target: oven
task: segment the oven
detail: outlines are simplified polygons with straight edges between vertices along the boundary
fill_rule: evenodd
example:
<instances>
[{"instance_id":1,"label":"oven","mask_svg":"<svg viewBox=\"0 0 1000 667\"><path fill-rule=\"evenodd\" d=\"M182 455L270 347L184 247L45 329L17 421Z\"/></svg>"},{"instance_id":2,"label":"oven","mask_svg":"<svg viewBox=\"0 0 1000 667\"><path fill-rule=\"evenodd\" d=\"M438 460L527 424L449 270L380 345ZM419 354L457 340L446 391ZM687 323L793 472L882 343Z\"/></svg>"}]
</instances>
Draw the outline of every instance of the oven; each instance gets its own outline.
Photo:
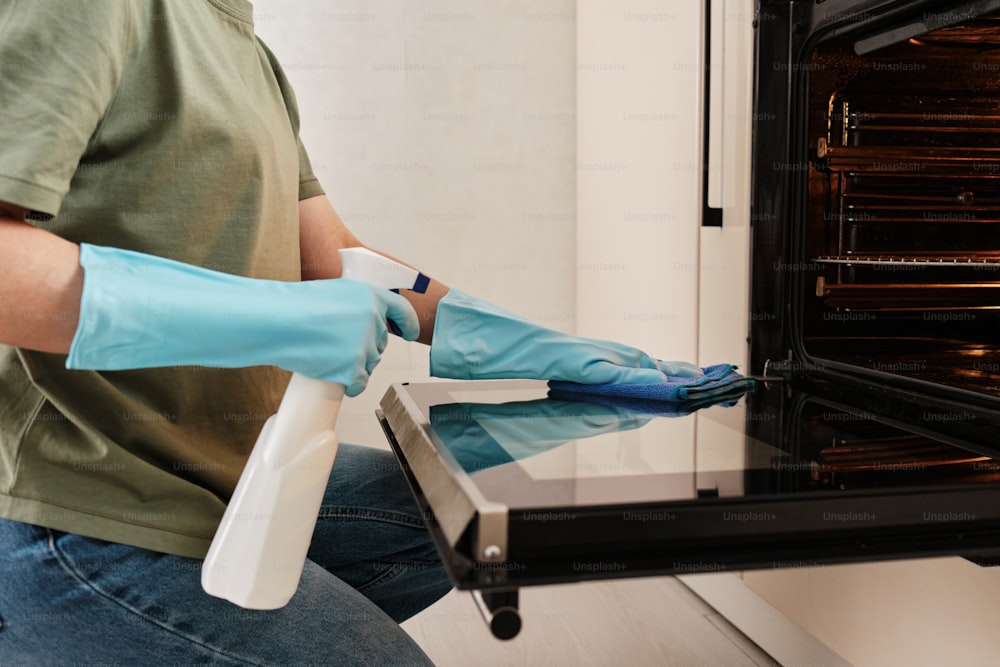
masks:
<instances>
[{"instance_id":1,"label":"oven","mask_svg":"<svg viewBox=\"0 0 1000 667\"><path fill-rule=\"evenodd\" d=\"M751 202L751 277L749 362L752 373L775 374L925 431L960 437L986 447L996 446L1000 392L1000 90L1000 2L847 1L763 2L758 8Z\"/></svg>"},{"instance_id":2,"label":"oven","mask_svg":"<svg viewBox=\"0 0 1000 667\"><path fill-rule=\"evenodd\" d=\"M739 200L726 211L723 233L746 236L741 248L749 258L745 304L747 338L711 350L746 349L748 372L780 378L781 390L748 395L745 428L748 437L776 444L809 465L784 478L752 480L760 490L777 490L783 485L886 497L904 489L995 485L1000 444L1000 252L1000 3L992 1L850 0L759 0L754 3L752 86L745 102L752 122L744 211ZM912 545L910 560L805 567L796 570L744 571L738 579L684 577L687 583L731 618L747 618L734 600L748 590L855 664L936 664L955 659L964 664L989 664L1000 645L992 635L954 622L957 617L978 618L984 628L998 622L990 594L996 574L997 552L961 550L970 518L987 514L993 501L968 498L950 508L919 492L908 501L922 518L898 536ZM952 553L965 559L945 558L922 538L931 523L954 526ZM865 521L878 503L869 499L853 515L831 512L830 519ZM764 645L769 632L749 621L737 624ZM859 539L843 562L862 558L873 544ZM939 628L942 633L916 631L905 638L893 629L903 628Z\"/></svg>"},{"instance_id":3,"label":"oven","mask_svg":"<svg viewBox=\"0 0 1000 667\"><path fill-rule=\"evenodd\" d=\"M774 472L746 475L746 493L834 490L868 495L856 514L865 518L880 501L905 489L986 484L1000 480L994 459L1000 452L1000 169L1000 0L758 0L748 21L748 3L708 2L706 64L706 149L704 200L723 212L702 217L699 336L701 362L744 358L746 372L760 379L761 389L746 396L739 428L748 442L766 442L790 454L795 462L774 460ZM929 517L897 532L898 558L951 552L985 565L996 560L982 542L965 553L952 542L921 542L922 522L955 519L955 540L968 539L961 518L988 515L991 501L968 498L948 510L917 493L910 501ZM841 561L864 559L874 546L862 539L838 554ZM706 420L698 421L696 440L724 437Z\"/></svg>"}]
</instances>

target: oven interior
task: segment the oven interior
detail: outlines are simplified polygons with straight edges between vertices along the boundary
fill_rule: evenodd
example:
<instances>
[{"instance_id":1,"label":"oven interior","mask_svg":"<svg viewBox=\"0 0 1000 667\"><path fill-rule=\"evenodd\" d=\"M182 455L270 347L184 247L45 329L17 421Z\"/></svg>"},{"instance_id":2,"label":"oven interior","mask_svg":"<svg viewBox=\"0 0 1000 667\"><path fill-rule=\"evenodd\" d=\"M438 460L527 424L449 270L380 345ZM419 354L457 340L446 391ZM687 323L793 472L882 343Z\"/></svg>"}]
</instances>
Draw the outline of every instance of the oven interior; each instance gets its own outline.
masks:
<instances>
[{"instance_id":1,"label":"oven interior","mask_svg":"<svg viewBox=\"0 0 1000 667\"><path fill-rule=\"evenodd\" d=\"M801 343L808 357L1000 398L1000 64L1000 15L969 16L958 24L882 46L859 56L859 36L851 32L818 43L803 67L808 71L805 211L802 262L793 272L799 279Z\"/></svg>"},{"instance_id":2,"label":"oven interior","mask_svg":"<svg viewBox=\"0 0 1000 667\"><path fill-rule=\"evenodd\" d=\"M748 412L764 423L752 430L755 436L776 444L786 454L757 464L748 474L748 482L755 491L772 493L809 492L880 491L939 485L975 485L1000 483L1000 464L993 449L940 432L930 423L898 421L848 403L799 392L780 391L778 387L765 385L747 397ZM775 418L760 419L760 415L771 415Z\"/></svg>"}]
</instances>

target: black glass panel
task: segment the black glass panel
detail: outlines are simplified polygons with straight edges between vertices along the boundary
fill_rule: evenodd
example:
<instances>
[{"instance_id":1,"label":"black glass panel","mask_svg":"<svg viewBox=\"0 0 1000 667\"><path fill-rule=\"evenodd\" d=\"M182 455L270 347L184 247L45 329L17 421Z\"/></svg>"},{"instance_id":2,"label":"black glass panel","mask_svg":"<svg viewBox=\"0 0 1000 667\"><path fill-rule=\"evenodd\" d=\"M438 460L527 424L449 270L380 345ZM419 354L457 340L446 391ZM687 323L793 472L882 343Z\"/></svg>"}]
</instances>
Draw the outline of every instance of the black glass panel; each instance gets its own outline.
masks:
<instances>
[{"instance_id":1,"label":"black glass panel","mask_svg":"<svg viewBox=\"0 0 1000 667\"><path fill-rule=\"evenodd\" d=\"M474 387L450 392L428 385L415 392L424 405L433 437L490 501L502 502L513 510L679 502L710 498L743 498L814 494L844 494L917 487L992 484L1000 482L1000 463L976 451L895 425L876 414L814 397L794 395L789 400L783 387L761 387L748 399L708 407L692 412L666 410L659 415L585 402L548 398L543 385L523 389L477 382ZM976 413L929 415L928 419L975 420Z\"/></svg>"}]
</instances>

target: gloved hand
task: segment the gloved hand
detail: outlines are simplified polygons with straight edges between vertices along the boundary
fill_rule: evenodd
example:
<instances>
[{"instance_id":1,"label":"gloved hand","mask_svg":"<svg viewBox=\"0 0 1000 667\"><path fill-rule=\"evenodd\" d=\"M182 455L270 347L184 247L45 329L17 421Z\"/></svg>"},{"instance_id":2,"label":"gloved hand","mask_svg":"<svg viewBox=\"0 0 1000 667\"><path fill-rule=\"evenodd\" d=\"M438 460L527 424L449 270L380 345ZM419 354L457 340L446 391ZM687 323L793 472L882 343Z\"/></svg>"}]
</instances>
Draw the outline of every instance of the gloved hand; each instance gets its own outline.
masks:
<instances>
[{"instance_id":1,"label":"gloved hand","mask_svg":"<svg viewBox=\"0 0 1000 667\"><path fill-rule=\"evenodd\" d=\"M663 382L666 376L695 377L702 375L701 369L691 363L658 361L635 348L608 341L570 336L535 324L511 312L452 288L438 304L430 355L430 375L458 379L495 379L508 378L560 380L589 384L616 383L642 384Z\"/></svg>"},{"instance_id":2,"label":"gloved hand","mask_svg":"<svg viewBox=\"0 0 1000 667\"><path fill-rule=\"evenodd\" d=\"M406 299L387 290L346 279L293 283L240 277L131 251L81 244L80 263L85 272L79 324L65 365L70 369L119 370L185 365L199 365L222 368L274 365L313 378L344 384L348 396L360 394L388 341L386 317L398 325L404 338L414 340L419 334L419 319Z\"/></svg>"}]
</instances>

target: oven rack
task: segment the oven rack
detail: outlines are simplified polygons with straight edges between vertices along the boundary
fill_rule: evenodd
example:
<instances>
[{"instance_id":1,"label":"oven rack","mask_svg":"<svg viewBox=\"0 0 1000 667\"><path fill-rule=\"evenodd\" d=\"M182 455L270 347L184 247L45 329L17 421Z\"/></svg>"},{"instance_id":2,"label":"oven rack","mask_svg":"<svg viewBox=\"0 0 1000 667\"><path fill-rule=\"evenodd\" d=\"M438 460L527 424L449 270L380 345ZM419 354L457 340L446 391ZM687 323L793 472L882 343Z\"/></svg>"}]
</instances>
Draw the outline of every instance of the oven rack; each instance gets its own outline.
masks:
<instances>
[{"instance_id":1,"label":"oven rack","mask_svg":"<svg viewBox=\"0 0 1000 667\"><path fill-rule=\"evenodd\" d=\"M961 204L961 198L971 199L976 196L971 190L964 190L958 194L945 197L924 196L919 199L906 195L845 193L844 198L851 202L844 205L842 213L838 213L841 222L853 225L899 224L947 225L1000 224L1000 207L992 202L974 206Z\"/></svg>"},{"instance_id":2,"label":"oven rack","mask_svg":"<svg viewBox=\"0 0 1000 667\"><path fill-rule=\"evenodd\" d=\"M1000 310L1000 281L985 279L1000 270L1000 254L981 254L974 256L958 253L940 252L915 255L898 255L856 254L818 256L812 260L815 265L837 267L838 280L830 281L824 276L817 277L815 295L823 299L827 307L848 311L880 311L884 312L970 310ZM843 282L842 269L863 267L897 277L913 272L915 277L925 271L933 269L979 271L984 273L982 281L934 282Z\"/></svg>"},{"instance_id":3,"label":"oven rack","mask_svg":"<svg viewBox=\"0 0 1000 667\"><path fill-rule=\"evenodd\" d=\"M997 179L1000 175L1000 148L986 147L905 147L889 145L849 146L831 146L824 137L817 144L817 156L822 161L818 166L826 170L842 172L868 172L899 176L926 176L936 178L956 172L962 175L972 174L981 179Z\"/></svg>"},{"instance_id":4,"label":"oven rack","mask_svg":"<svg viewBox=\"0 0 1000 667\"><path fill-rule=\"evenodd\" d=\"M821 264L830 264L851 266L856 265L896 268L909 267L981 269L985 267L1000 269L1000 254L990 255L969 256L965 254L951 253L930 253L913 256L853 254L835 256L831 255L814 258L813 262Z\"/></svg>"},{"instance_id":5,"label":"oven rack","mask_svg":"<svg viewBox=\"0 0 1000 667\"><path fill-rule=\"evenodd\" d=\"M847 95L835 91L828 102L826 136L818 138L817 157L828 162L831 169L844 171L895 171L929 173L957 168L982 170L984 162L996 175L997 157L1000 147L1000 118L993 97L979 90L958 98L952 94L892 95L853 92Z\"/></svg>"},{"instance_id":6,"label":"oven rack","mask_svg":"<svg viewBox=\"0 0 1000 667\"><path fill-rule=\"evenodd\" d=\"M926 314L938 311L1000 310L1000 282L982 283L969 283L925 284L921 283L859 284L828 283L821 275L816 282L816 296L822 298L826 307L841 311L917 312L922 311ZM961 321L972 314L967 313L954 320L940 320L944 322Z\"/></svg>"}]
</instances>

